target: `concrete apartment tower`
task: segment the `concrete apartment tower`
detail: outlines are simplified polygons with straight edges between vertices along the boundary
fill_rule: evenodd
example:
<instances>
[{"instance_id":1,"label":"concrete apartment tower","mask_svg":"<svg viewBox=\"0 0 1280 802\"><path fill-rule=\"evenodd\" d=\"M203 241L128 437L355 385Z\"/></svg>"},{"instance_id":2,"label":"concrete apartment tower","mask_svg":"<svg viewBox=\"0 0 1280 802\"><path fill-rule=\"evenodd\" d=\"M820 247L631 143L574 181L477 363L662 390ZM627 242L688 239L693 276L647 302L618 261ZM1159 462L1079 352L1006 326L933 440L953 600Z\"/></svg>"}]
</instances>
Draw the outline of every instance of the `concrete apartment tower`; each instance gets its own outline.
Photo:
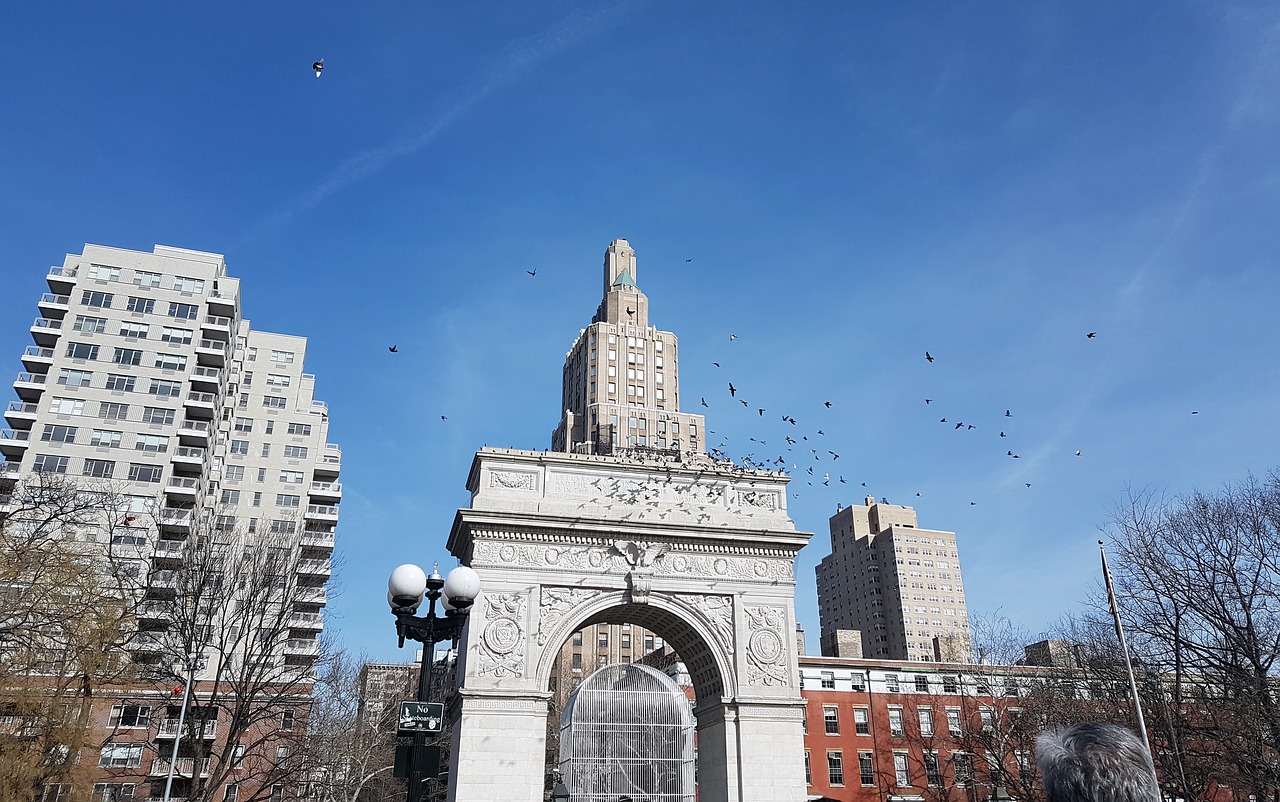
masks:
<instances>
[{"instance_id":1,"label":"concrete apartment tower","mask_svg":"<svg viewBox=\"0 0 1280 802\"><path fill-rule=\"evenodd\" d=\"M679 411L678 340L672 332L661 331L649 325L648 299L638 286L635 252L625 239L616 239L606 249L603 268L603 299L590 325L580 333L566 355L563 377L562 404L563 416L552 436L552 450L576 453L615 454L632 448L679 453L705 450L704 416Z\"/></svg>"},{"instance_id":2,"label":"concrete apartment tower","mask_svg":"<svg viewBox=\"0 0 1280 802\"><path fill-rule=\"evenodd\" d=\"M295 552L287 633L271 646L280 665L296 666L304 675L317 656L340 498L341 449L328 442L328 407L313 397L315 376L303 372L307 341L302 337L254 330L242 316L239 281L229 275L222 255L158 246L149 253L86 244L82 254L72 254L47 274L48 291L38 299L39 315L29 327L34 341L21 356L23 368L12 384L18 396L3 413L10 428L0 432L0 518L11 511L9 493L36 472L62 474L82 487L108 487L130 504L132 527L114 528L109 540L136 548L144 601L137 614L140 635L129 645L136 663L157 665L172 609L174 575L191 553L187 541L195 532L232 533L249 550L267 533L274 549L287 542ZM144 754L161 754L176 730L160 703L135 719L153 724L126 733L102 765L138 766ZM147 774L145 761L135 773ZM147 796L145 784L134 795Z\"/></svg>"},{"instance_id":3,"label":"concrete apartment tower","mask_svg":"<svg viewBox=\"0 0 1280 802\"><path fill-rule=\"evenodd\" d=\"M919 529L914 508L891 504L867 496L865 505L846 507L830 518L831 553L816 568L822 654L826 656L864 656L877 659L969 662L969 628L955 532ZM855 631L861 633L861 654L858 649Z\"/></svg>"}]
</instances>

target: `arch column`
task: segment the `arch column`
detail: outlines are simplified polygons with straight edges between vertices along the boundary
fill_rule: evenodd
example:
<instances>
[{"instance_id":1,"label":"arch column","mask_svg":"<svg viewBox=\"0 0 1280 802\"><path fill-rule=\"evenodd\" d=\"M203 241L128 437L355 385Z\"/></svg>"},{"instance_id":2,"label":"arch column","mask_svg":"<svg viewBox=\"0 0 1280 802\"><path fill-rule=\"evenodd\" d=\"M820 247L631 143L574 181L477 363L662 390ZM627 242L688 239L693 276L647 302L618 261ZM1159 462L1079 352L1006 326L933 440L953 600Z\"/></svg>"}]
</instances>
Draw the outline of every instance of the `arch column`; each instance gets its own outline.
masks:
<instances>
[{"instance_id":1,"label":"arch column","mask_svg":"<svg viewBox=\"0 0 1280 802\"><path fill-rule=\"evenodd\" d=\"M448 802L494 802L498 800L542 800L544 791L546 735L549 693L486 693L463 689L458 692L453 718Z\"/></svg>"}]
</instances>

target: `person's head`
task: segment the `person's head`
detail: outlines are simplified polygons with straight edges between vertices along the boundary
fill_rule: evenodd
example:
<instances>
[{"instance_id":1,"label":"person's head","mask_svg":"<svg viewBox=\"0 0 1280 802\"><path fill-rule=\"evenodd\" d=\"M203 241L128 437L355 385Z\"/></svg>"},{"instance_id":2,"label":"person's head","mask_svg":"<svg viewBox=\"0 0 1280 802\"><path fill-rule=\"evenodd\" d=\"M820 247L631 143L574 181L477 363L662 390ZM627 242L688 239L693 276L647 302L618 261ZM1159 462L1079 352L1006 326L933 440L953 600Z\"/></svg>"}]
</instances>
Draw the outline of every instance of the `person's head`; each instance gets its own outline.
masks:
<instances>
[{"instance_id":1,"label":"person's head","mask_svg":"<svg viewBox=\"0 0 1280 802\"><path fill-rule=\"evenodd\" d=\"M1154 768L1145 744L1131 731L1118 725L1102 723L1081 723L1060 731L1043 733L1036 740L1036 758L1049 802L1160 802L1161 796L1154 774Z\"/></svg>"}]
</instances>

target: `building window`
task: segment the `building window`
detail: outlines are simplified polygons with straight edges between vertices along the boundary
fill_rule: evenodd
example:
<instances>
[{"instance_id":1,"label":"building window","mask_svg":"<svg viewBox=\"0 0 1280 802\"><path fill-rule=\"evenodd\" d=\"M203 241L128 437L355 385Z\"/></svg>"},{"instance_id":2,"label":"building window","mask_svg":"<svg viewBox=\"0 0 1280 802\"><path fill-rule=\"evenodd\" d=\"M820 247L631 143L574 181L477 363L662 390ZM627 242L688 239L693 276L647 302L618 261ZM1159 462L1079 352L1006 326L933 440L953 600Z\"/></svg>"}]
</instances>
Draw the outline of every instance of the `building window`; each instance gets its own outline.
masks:
<instances>
[{"instance_id":1,"label":"building window","mask_svg":"<svg viewBox=\"0 0 1280 802\"><path fill-rule=\"evenodd\" d=\"M32 466L33 471L41 473L53 473L66 474L69 458L65 456L45 455L37 455Z\"/></svg>"},{"instance_id":2,"label":"building window","mask_svg":"<svg viewBox=\"0 0 1280 802\"><path fill-rule=\"evenodd\" d=\"M88 360L96 360L99 353L99 346L83 343L69 342L66 351L66 356L73 359Z\"/></svg>"},{"instance_id":3,"label":"building window","mask_svg":"<svg viewBox=\"0 0 1280 802\"><path fill-rule=\"evenodd\" d=\"M107 281L118 281L122 268L98 265L91 265L86 273L88 277L96 280Z\"/></svg>"},{"instance_id":4,"label":"building window","mask_svg":"<svg viewBox=\"0 0 1280 802\"><path fill-rule=\"evenodd\" d=\"M959 683L957 677L953 676L944 676L942 679L943 692L947 694L959 694Z\"/></svg>"},{"instance_id":5,"label":"building window","mask_svg":"<svg viewBox=\"0 0 1280 802\"><path fill-rule=\"evenodd\" d=\"M284 447L283 454L285 458L292 459L307 459L308 451L307 447L286 445Z\"/></svg>"},{"instance_id":6,"label":"building window","mask_svg":"<svg viewBox=\"0 0 1280 802\"><path fill-rule=\"evenodd\" d=\"M201 294L204 290L204 281L199 279L177 276L175 276L173 289L180 292Z\"/></svg>"},{"instance_id":7,"label":"building window","mask_svg":"<svg viewBox=\"0 0 1280 802\"><path fill-rule=\"evenodd\" d=\"M287 399L283 397L273 396L263 396L263 406L267 408L278 409L284 409L287 404Z\"/></svg>"},{"instance_id":8,"label":"building window","mask_svg":"<svg viewBox=\"0 0 1280 802\"><path fill-rule=\"evenodd\" d=\"M973 772L972 755L958 752L953 754L952 759L955 782L959 785L967 785L973 780Z\"/></svg>"},{"instance_id":9,"label":"building window","mask_svg":"<svg viewBox=\"0 0 1280 802\"><path fill-rule=\"evenodd\" d=\"M46 424L43 429L40 440L46 442L54 442L65 443L74 442L76 431L76 427L60 425L56 425Z\"/></svg>"},{"instance_id":10,"label":"building window","mask_svg":"<svg viewBox=\"0 0 1280 802\"><path fill-rule=\"evenodd\" d=\"M135 785L131 783L95 783L93 787L93 802L123 802L134 799Z\"/></svg>"},{"instance_id":11,"label":"building window","mask_svg":"<svg viewBox=\"0 0 1280 802\"><path fill-rule=\"evenodd\" d=\"M583 665L582 654L576 652L572 654L571 667L575 669L581 670Z\"/></svg>"},{"instance_id":12,"label":"building window","mask_svg":"<svg viewBox=\"0 0 1280 802\"><path fill-rule=\"evenodd\" d=\"M246 440L235 440L233 439L230 444L230 454L235 455L248 455L249 442Z\"/></svg>"},{"instance_id":13,"label":"building window","mask_svg":"<svg viewBox=\"0 0 1280 802\"><path fill-rule=\"evenodd\" d=\"M243 480L244 472L244 466L240 465L235 466L227 466L224 470L226 479L230 481L238 481Z\"/></svg>"},{"instance_id":14,"label":"building window","mask_svg":"<svg viewBox=\"0 0 1280 802\"><path fill-rule=\"evenodd\" d=\"M905 734L902 708L898 707L892 707L888 709L888 714L890 734L894 736L901 736Z\"/></svg>"},{"instance_id":15,"label":"building window","mask_svg":"<svg viewBox=\"0 0 1280 802\"><path fill-rule=\"evenodd\" d=\"M288 494L277 494L276 499L276 506L280 507L297 508L300 506L300 496Z\"/></svg>"},{"instance_id":16,"label":"building window","mask_svg":"<svg viewBox=\"0 0 1280 802\"><path fill-rule=\"evenodd\" d=\"M932 787L940 787L942 783L941 771L939 766L938 755L936 751L926 750L923 754L923 762L927 784Z\"/></svg>"},{"instance_id":17,"label":"building window","mask_svg":"<svg viewBox=\"0 0 1280 802\"><path fill-rule=\"evenodd\" d=\"M165 370L185 370L187 365L187 357L180 355L157 353L154 367Z\"/></svg>"},{"instance_id":18,"label":"building window","mask_svg":"<svg viewBox=\"0 0 1280 802\"><path fill-rule=\"evenodd\" d=\"M604 648L609 646L609 634L607 630L602 630L598 632L598 647Z\"/></svg>"},{"instance_id":19,"label":"building window","mask_svg":"<svg viewBox=\"0 0 1280 802\"><path fill-rule=\"evenodd\" d=\"M825 733L829 735L839 734L838 708L834 706L824 706L823 710L824 714L824 723Z\"/></svg>"},{"instance_id":20,"label":"building window","mask_svg":"<svg viewBox=\"0 0 1280 802\"><path fill-rule=\"evenodd\" d=\"M282 711L280 729L283 731L293 731L295 719L294 711L290 710Z\"/></svg>"},{"instance_id":21,"label":"building window","mask_svg":"<svg viewBox=\"0 0 1280 802\"><path fill-rule=\"evenodd\" d=\"M99 766L105 768L136 768L140 766L144 747L143 743L125 744L106 743L101 749Z\"/></svg>"},{"instance_id":22,"label":"building window","mask_svg":"<svg viewBox=\"0 0 1280 802\"><path fill-rule=\"evenodd\" d=\"M154 483L160 482L163 469L160 465L138 464L130 464L128 479L135 482Z\"/></svg>"},{"instance_id":23,"label":"building window","mask_svg":"<svg viewBox=\"0 0 1280 802\"><path fill-rule=\"evenodd\" d=\"M277 350L271 350L271 358L273 362L280 363L291 364L294 362L295 356L294 352Z\"/></svg>"},{"instance_id":24,"label":"building window","mask_svg":"<svg viewBox=\"0 0 1280 802\"><path fill-rule=\"evenodd\" d=\"M233 430L240 433L252 433L253 419L249 418L236 417L234 421Z\"/></svg>"},{"instance_id":25,"label":"building window","mask_svg":"<svg viewBox=\"0 0 1280 802\"><path fill-rule=\"evenodd\" d=\"M264 443L261 450L261 457L270 457L270 444Z\"/></svg>"},{"instance_id":26,"label":"building window","mask_svg":"<svg viewBox=\"0 0 1280 802\"><path fill-rule=\"evenodd\" d=\"M120 446L122 436L122 432L118 431L93 429L91 435L90 446L113 448Z\"/></svg>"},{"instance_id":27,"label":"building window","mask_svg":"<svg viewBox=\"0 0 1280 802\"><path fill-rule=\"evenodd\" d=\"M573 645L577 646L581 646L583 643L583 633L580 631L574 633L572 639Z\"/></svg>"},{"instance_id":28,"label":"building window","mask_svg":"<svg viewBox=\"0 0 1280 802\"><path fill-rule=\"evenodd\" d=\"M175 418L175 411L171 409L154 407L149 406L144 408L144 412L142 418L143 422L152 424L165 425L173 425Z\"/></svg>"},{"instance_id":29,"label":"building window","mask_svg":"<svg viewBox=\"0 0 1280 802\"><path fill-rule=\"evenodd\" d=\"M176 397L181 394L183 385L179 381L152 379L149 386L148 393L160 397Z\"/></svg>"},{"instance_id":30,"label":"building window","mask_svg":"<svg viewBox=\"0 0 1280 802\"><path fill-rule=\"evenodd\" d=\"M811 765L810 758L810 754L807 749L804 754L805 775L806 785L811 787L812 783Z\"/></svg>"},{"instance_id":31,"label":"building window","mask_svg":"<svg viewBox=\"0 0 1280 802\"><path fill-rule=\"evenodd\" d=\"M233 768L239 768L242 766L246 751L245 745L241 744L237 744L234 748L232 755L232 759L231 763Z\"/></svg>"},{"instance_id":32,"label":"building window","mask_svg":"<svg viewBox=\"0 0 1280 802\"><path fill-rule=\"evenodd\" d=\"M237 802L238 798L238 785L234 784L228 784L226 787L224 797L224 802Z\"/></svg>"},{"instance_id":33,"label":"building window","mask_svg":"<svg viewBox=\"0 0 1280 802\"><path fill-rule=\"evenodd\" d=\"M864 675L855 672L852 676L850 681L851 681L852 690L858 692L864 692L866 689L866 681Z\"/></svg>"},{"instance_id":34,"label":"building window","mask_svg":"<svg viewBox=\"0 0 1280 802\"><path fill-rule=\"evenodd\" d=\"M129 322L122 322L119 331L119 336L131 339L144 339L148 336L149 330L148 324Z\"/></svg>"},{"instance_id":35,"label":"building window","mask_svg":"<svg viewBox=\"0 0 1280 802\"><path fill-rule=\"evenodd\" d=\"M311 424L292 423L288 424L287 434L294 436L311 436Z\"/></svg>"},{"instance_id":36,"label":"building window","mask_svg":"<svg viewBox=\"0 0 1280 802\"><path fill-rule=\"evenodd\" d=\"M119 348L115 348L112 362L118 364L136 366L141 364L142 351L135 349Z\"/></svg>"},{"instance_id":37,"label":"building window","mask_svg":"<svg viewBox=\"0 0 1280 802\"><path fill-rule=\"evenodd\" d=\"M195 320L198 316L198 306L189 304L170 302L168 305L168 316L177 319L184 319Z\"/></svg>"},{"instance_id":38,"label":"building window","mask_svg":"<svg viewBox=\"0 0 1280 802\"><path fill-rule=\"evenodd\" d=\"M76 331L80 331L88 333L105 332L106 328L107 320L103 318L77 315L74 323L72 329Z\"/></svg>"},{"instance_id":39,"label":"building window","mask_svg":"<svg viewBox=\"0 0 1280 802\"><path fill-rule=\"evenodd\" d=\"M886 674L885 679L887 691L891 693L900 693L900 688L898 675L894 674Z\"/></svg>"},{"instance_id":40,"label":"building window","mask_svg":"<svg viewBox=\"0 0 1280 802\"><path fill-rule=\"evenodd\" d=\"M920 731L921 736L927 737L934 735L933 714L932 708L918 708L917 712Z\"/></svg>"},{"instance_id":41,"label":"building window","mask_svg":"<svg viewBox=\"0 0 1280 802\"><path fill-rule=\"evenodd\" d=\"M133 392L136 386L136 377L120 374L109 374L105 385L105 389L120 392Z\"/></svg>"},{"instance_id":42,"label":"building window","mask_svg":"<svg viewBox=\"0 0 1280 802\"><path fill-rule=\"evenodd\" d=\"M897 787L902 788L909 787L911 783L908 762L908 755L904 753L894 753L893 757L895 776L895 783Z\"/></svg>"},{"instance_id":43,"label":"building window","mask_svg":"<svg viewBox=\"0 0 1280 802\"><path fill-rule=\"evenodd\" d=\"M866 786L875 786L873 753L869 752L859 752L858 756L860 780L861 785Z\"/></svg>"},{"instance_id":44,"label":"building window","mask_svg":"<svg viewBox=\"0 0 1280 802\"><path fill-rule=\"evenodd\" d=\"M828 763L829 785L836 786L842 786L844 783L842 753L838 751L827 752Z\"/></svg>"},{"instance_id":45,"label":"building window","mask_svg":"<svg viewBox=\"0 0 1280 802\"><path fill-rule=\"evenodd\" d=\"M917 675L914 679L915 691L926 693L929 691L929 680L927 676L923 675Z\"/></svg>"},{"instance_id":46,"label":"building window","mask_svg":"<svg viewBox=\"0 0 1280 802\"><path fill-rule=\"evenodd\" d=\"M947 708L946 713L949 734L953 736L959 736L963 734L961 720L960 710L956 708Z\"/></svg>"},{"instance_id":47,"label":"building window","mask_svg":"<svg viewBox=\"0 0 1280 802\"><path fill-rule=\"evenodd\" d=\"M822 671L821 674L821 678L820 687L823 689L835 689L835 678L833 672Z\"/></svg>"},{"instance_id":48,"label":"building window","mask_svg":"<svg viewBox=\"0 0 1280 802\"><path fill-rule=\"evenodd\" d=\"M853 713L855 724L855 733L858 735L870 735L869 710L863 707L854 707Z\"/></svg>"},{"instance_id":49,"label":"building window","mask_svg":"<svg viewBox=\"0 0 1280 802\"><path fill-rule=\"evenodd\" d=\"M280 475L280 482L287 484L302 484L304 480L304 473L300 471L282 471Z\"/></svg>"},{"instance_id":50,"label":"building window","mask_svg":"<svg viewBox=\"0 0 1280 802\"><path fill-rule=\"evenodd\" d=\"M135 270L133 276L133 284L140 287L151 288L159 288L161 281L161 274L147 271Z\"/></svg>"},{"instance_id":51,"label":"building window","mask_svg":"<svg viewBox=\"0 0 1280 802\"><path fill-rule=\"evenodd\" d=\"M127 305L127 311L138 314L151 314L154 310L155 300L138 297L129 297Z\"/></svg>"},{"instance_id":52,"label":"building window","mask_svg":"<svg viewBox=\"0 0 1280 802\"><path fill-rule=\"evenodd\" d=\"M286 374L268 374L266 383L270 386L290 387L291 377Z\"/></svg>"},{"instance_id":53,"label":"building window","mask_svg":"<svg viewBox=\"0 0 1280 802\"><path fill-rule=\"evenodd\" d=\"M91 371L73 370L63 369L59 375L57 384L70 387L85 387L90 386L93 375Z\"/></svg>"},{"instance_id":54,"label":"building window","mask_svg":"<svg viewBox=\"0 0 1280 802\"><path fill-rule=\"evenodd\" d=\"M94 308L110 308L113 300L113 294L94 291L84 291L82 295L82 304Z\"/></svg>"},{"instance_id":55,"label":"building window","mask_svg":"<svg viewBox=\"0 0 1280 802\"><path fill-rule=\"evenodd\" d=\"M225 489L221 491L220 500L222 504L233 505L238 505L240 500L240 490L233 490Z\"/></svg>"},{"instance_id":56,"label":"building window","mask_svg":"<svg viewBox=\"0 0 1280 802\"><path fill-rule=\"evenodd\" d=\"M150 707L140 705L120 704L111 706L108 728L147 728L150 723Z\"/></svg>"},{"instance_id":57,"label":"building window","mask_svg":"<svg viewBox=\"0 0 1280 802\"><path fill-rule=\"evenodd\" d=\"M83 476L102 479L108 479L112 478L115 465L115 461L85 458L82 473Z\"/></svg>"}]
</instances>

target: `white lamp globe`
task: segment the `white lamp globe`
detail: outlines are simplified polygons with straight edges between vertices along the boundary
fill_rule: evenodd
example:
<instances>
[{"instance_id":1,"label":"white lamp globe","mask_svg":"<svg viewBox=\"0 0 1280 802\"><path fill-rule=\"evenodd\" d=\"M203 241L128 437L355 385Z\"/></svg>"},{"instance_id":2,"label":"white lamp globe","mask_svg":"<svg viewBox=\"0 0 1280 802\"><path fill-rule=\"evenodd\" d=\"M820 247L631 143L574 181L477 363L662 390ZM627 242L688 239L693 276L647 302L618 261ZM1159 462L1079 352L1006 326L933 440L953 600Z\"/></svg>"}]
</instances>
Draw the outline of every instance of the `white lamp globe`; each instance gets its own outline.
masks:
<instances>
[{"instance_id":1,"label":"white lamp globe","mask_svg":"<svg viewBox=\"0 0 1280 802\"><path fill-rule=\"evenodd\" d=\"M388 595L389 603L394 607L406 607L415 608L421 603L426 587L427 578L424 572L419 566L412 564L403 564L394 569L388 581Z\"/></svg>"},{"instance_id":2,"label":"white lamp globe","mask_svg":"<svg viewBox=\"0 0 1280 802\"><path fill-rule=\"evenodd\" d=\"M474 570L466 566L458 566L449 573L445 580L444 592L448 597L452 606L456 609L464 609L471 606L481 589L479 576Z\"/></svg>"}]
</instances>

